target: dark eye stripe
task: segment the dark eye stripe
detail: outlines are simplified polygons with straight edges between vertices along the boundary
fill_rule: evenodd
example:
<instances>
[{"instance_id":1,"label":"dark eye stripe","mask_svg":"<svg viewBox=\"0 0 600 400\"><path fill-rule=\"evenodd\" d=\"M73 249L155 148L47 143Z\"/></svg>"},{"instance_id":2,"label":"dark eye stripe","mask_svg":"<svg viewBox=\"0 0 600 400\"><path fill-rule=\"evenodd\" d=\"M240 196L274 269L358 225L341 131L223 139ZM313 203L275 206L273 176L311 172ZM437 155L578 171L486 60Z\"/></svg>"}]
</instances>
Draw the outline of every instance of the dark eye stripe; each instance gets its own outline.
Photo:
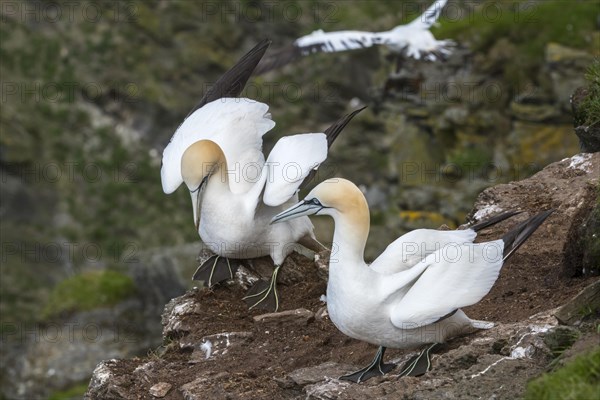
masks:
<instances>
[{"instance_id":1,"label":"dark eye stripe","mask_svg":"<svg viewBox=\"0 0 600 400\"><path fill-rule=\"evenodd\" d=\"M211 176L207 175L202 180L200 184L195 190L191 191L191 193L194 193L198 191L207 183L208 179Z\"/></svg>"},{"instance_id":2,"label":"dark eye stripe","mask_svg":"<svg viewBox=\"0 0 600 400\"><path fill-rule=\"evenodd\" d=\"M308 203L318 206L321 206L322 208L322 205L318 199L316 198L314 198L308 201L305 202Z\"/></svg>"}]
</instances>

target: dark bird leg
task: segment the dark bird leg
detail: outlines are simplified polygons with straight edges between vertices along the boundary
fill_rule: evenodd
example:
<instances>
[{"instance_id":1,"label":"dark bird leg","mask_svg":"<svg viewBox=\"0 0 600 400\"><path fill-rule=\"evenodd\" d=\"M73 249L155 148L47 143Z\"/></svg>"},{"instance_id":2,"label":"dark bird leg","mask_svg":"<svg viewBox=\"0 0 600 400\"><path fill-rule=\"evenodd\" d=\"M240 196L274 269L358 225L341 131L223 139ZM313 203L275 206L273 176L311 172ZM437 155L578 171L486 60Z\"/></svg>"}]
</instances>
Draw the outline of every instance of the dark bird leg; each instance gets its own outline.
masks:
<instances>
[{"instance_id":1,"label":"dark bird leg","mask_svg":"<svg viewBox=\"0 0 600 400\"><path fill-rule=\"evenodd\" d=\"M232 279L235 273L239 267L239 263L232 263L230 259L216 255L214 255L201 264L195 272L192 279L198 281L203 281L203 285L207 287L211 287L221 282Z\"/></svg>"},{"instance_id":2,"label":"dark bird leg","mask_svg":"<svg viewBox=\"0 0 600 400\"><path fill-rule=\"evenodd\" d=\"M278 311L279 305L279 296L277 290L277 280L278 272L281 266L275 265L273 273L269 281L260 280L250 288L243 299L251 309L255 308L271 312L275 312ZM318 253L328 249L315 239L308 235L298 239L298 243L312 251Z\"/></svg>"},{"instance_id":3,"label":"dark bird leg","mask_svg":"<svg viewBox=\"0 0 600 400\"><path fill-rule=\"evenodd\" d=\"M319 253L323 251L329 250L327 247L322 244L317 240L313 238L309 235L304 236L298 240L298 243L304 247L316 253Z\"/></svg>"},{"instance_id":4,"label":"dark bird leg","mask_svg":"<svg viewBox=\"0 0 600 400\"><path fill-rule=\"evenodd\" d=\"M386 100L390 91L396 84L396 80L398 79L398 75L402 67L403 63L402 55L399 54L394 57L395 61L395 73L390 75L386 80L384 85L382 97L382 101Z\"/></svg>"},{"instance_id":5,"label":"dark bird leg","mask_svg":"<svg viewBox=\"0 0 600 400\"><path fill-rule=\"evenodd\" d=\"M345 380L357 383L363 382L373 377L377 376L381 376L393 370L396 366L395 364L387 364L383 363L383 358L386 348L382 346L380 346L372 362L367 366L351 374L345 375L338 378L341 380Z\"/></svg>"},{"instance_id":6,"label":"dark bird leg","mask_svg":"<svg viewBox=\"0 0 600 400\"><path fill-rule=\"evenodd\" d=\"M399 53L396 57L396 63L395 72L397 75L400 71L402 67L402 55L400 54Z\"/></svg>"},{"instance_id":7,"label":"dark bird leg","mask_svg":"<svg viewBox=\"0 0 600 400\"><path fill-rule=\"evenodd\" d=\"M388 77L385 82L382 95L381 102L383 102L387 99L388 95L389 92L393 85L392 80Z\"/></svg>"},{"instance_id":8,"label":"dark bird leg","mask_svg":"<svg viewBox=\"0 0 600 400\"><path fill-rule=\"evenodd\" d=\"M400 377L409 376L420 376L428 372L431 368L430 353L440 343L435 343L426 346L418 355L414 356L405 363L402 368L400 375Z\"/></svg>"},{"instance_id":9,"label":"dark bird leg","mask_svg":"<svg viewBox=\"0 0 600 400\"><path fill-rule=\"evenodd\" d=\"M246 302L250 309L257 308L272 312L277 312L279 305L279 299L276 284L277 277L280 266L276 265L271 278L270 281L264 281L262 280L258 282L248 291L243 299Z\"/></svg>"}]
</instances>

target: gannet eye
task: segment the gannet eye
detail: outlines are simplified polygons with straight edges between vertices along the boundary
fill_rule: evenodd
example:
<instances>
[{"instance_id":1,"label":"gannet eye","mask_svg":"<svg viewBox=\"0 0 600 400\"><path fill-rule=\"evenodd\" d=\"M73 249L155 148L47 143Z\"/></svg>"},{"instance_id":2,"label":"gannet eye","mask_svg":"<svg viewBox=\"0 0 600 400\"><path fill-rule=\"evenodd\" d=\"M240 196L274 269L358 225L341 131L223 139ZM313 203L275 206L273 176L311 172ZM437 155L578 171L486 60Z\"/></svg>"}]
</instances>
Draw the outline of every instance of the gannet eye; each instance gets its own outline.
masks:
<instances>
[{"instance_id":1,"label":"gannet eye","mask_svg":"<svg viewBox=\"0 0 600 400\"><path fill-rule=\"evenodd\" d=\"M319 200L317 198L313 198L313 199L304 201L307 204L311 204L317 206L323 207Z\"/></svg>"}]
</instances>

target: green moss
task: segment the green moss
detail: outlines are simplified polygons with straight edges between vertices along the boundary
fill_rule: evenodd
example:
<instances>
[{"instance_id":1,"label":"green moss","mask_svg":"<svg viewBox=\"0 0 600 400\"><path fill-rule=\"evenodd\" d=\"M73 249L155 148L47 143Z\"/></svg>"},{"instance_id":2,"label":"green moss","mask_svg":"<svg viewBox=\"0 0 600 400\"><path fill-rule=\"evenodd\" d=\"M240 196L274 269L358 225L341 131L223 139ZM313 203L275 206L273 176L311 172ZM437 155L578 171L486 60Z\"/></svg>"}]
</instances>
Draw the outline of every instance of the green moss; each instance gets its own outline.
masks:
<instances>
[{"instance_id":1,"label":"green moss","mask_svg":"<svg viewBox=\"0 0 600 400\"><path fill-rule=\"evenodd\" d=\"M81 399L87 390L88 386L88 382L83 382L65 390L53 393L47 400L62 400Z\"/></svg>"},{"instance_id":2,"label":"green moss","mask_svg":"<svg viewBox=\"0 0 600 400\"><path fill-rule=\"evenodd\" d=\"M589 126L595 125L600 123L600 58L596 58L592 64L588 69L585 77L589 83L587 96L581 103L578 113L583 116L583 124Z\"/></svg>"},{"instance_id":3,"label":"green moss","mask_svg":"<svg viewBox=\"0 0 600 400\"><path fill-rule=\"evenodd\" d=\"M492 162L492 156L489 150L477 147L478 148L471 148L455 149L448 157L448 163L444 168L443 172L447 174L459 174L463 177L468 179L472 176L478 176L485 172Z\"/></svg>"},{"instance_id":4,"label":"green moss","mask_svg":"<svg viewBox=\"0 0 600 400\"><path fill-rule=\"evenodd\" d=\"M572 125L558 124L545 124L516 121L513 125L512 132L508 139L508 150L506 155L511 164L519 168L519 170L513 172L520 178L528 176L537 171L543 166L561 159L566 155L579 153L579 145L576 134L574 136Z\"/></svg>"},{"instance_id":5,"label":"green moss","mask_svg":"<svg viewBox=\"0 0 600 400\"><path fill-rule=\"evenodd\" d=\"M545 374L529 383L525 395L525 400L559 400L593 399L597 397L600 392L600 349L597 348L589 353L580 356L575 359L560 369L554 372Z\"/></svg>"},{"instance_id":6,"label":"green moss","mask_svg":"<svg viewBox=\"0 0 600 400\"><path fill-rule=\"evenodd\" d=\"M83 311L113 305L132 295L135 290L134 283L130 277L119 272L111 270L105 270L101 271L89 271L67 279L58 284L51 292L47 303L42 313L44 318L56 316L66 312Z\"/></svg>"},{"instance_id":7,"label":"green moss","mask_svg":"<svg viewBox=\"0 0 600 400\"><path fill-rule=\"evenodd\" d=\"M554 357L558 357L563 354L564 351L571 347L580 336L580 332L573 328L566 326L559 326L547 333L544 338L544 342L552 352Z\"/></svg>"}]
</instances>

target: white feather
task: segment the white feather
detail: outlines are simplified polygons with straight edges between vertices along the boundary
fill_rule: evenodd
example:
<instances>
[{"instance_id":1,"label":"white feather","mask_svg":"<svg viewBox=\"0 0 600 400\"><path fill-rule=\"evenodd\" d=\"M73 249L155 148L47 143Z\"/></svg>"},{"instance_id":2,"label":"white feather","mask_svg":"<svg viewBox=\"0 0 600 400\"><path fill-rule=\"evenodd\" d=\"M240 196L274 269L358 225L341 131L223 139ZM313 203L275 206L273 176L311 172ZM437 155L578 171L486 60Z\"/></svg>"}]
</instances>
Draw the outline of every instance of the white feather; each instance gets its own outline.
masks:
<instances>
[{"instance_id":1,"label":"white feather","mask_svg":"<svg viewBox=\"0 0 600 400\"><path fill-rule=\"evenodd\" d=\"M380 273L387 274L399 272L408 269L412 267L432 253L448 245L472 243L476 236L476 232L470 229L462 230L454 230L444 231L429 229L418 229L407 233L394 241L383 252L370 266L374 270Z\"/></svg>"},{"instance_id":2,"label":"white feather","mask_svg":"<svg viewBox=\"0 0 600 400\"><path fill-rule=\"evenodd\" d=\"M395 303L390 316L392 322L396 327L404 329L419 327L433 323L445 315L457 309L474 304L483 298L491 289L498 276L503 263L503 254L504 242L500 240L490 242L467 245L453 245L447 246L429 255L422 263L428 266L399 302Z\"/></svg>"},{"instance_id":3,"label":"white feather","mask_svg":"<svg viewBox=\"0 0 600 400\"><path fill-rule=\"evenodd\" d=\"M230 178L230 188L233 193L243 193L255 183L244 178L244 169L255 163L261 168L264 163L264 157L262 153L262 136L274 127L275 123L271 120L267 104L244 98L222 98L207 104L190 115L178 128L163 153L163 164L161 168L161 179L164 193L173 193L183 182L181 171L181 159L186 149L192 144L199 140L208 139L218 144L224 152L227 161Z\"/></svg>"},{"instance_id":4,"label":"white feather","mask_svg":"<svg viewBox=\"0 0 600 400\"><path fill-rule=\"evenodd\" d=\"M336 52L369 47L380 43L377 33L358 31L339 31L326 33L321 29L310 34L297 39L294 44L301 49L303 49L303 55L307 55L311 53L311 46L324 45L318 50L313 48L312 52Z\"/></svg>"},{"instance_id":5,"label":"white feather","mask_svg":"<svg viewBox=\"0 0 600 400\"><path fill-rule=\"evenodd\" d=\"M297 191L300 185L313 169L317 168L327 157L327 140L324 133L309 133L283 137L278 141L272 150L267 160L268 176L262 201L269 206L278 206L289 200Z\"/></svg>"},{"instance_id":6,"label":"white feather","mask_svg":"<svg viewBox=\"0 0 600 400\"><path fill-rule=\"evenodd\" d=\"M212 351L212 342L209 340L207 340L201 344L200 348L205 354L205 358L208 359L211 357Z\"/></svg>"}]
</instances>

